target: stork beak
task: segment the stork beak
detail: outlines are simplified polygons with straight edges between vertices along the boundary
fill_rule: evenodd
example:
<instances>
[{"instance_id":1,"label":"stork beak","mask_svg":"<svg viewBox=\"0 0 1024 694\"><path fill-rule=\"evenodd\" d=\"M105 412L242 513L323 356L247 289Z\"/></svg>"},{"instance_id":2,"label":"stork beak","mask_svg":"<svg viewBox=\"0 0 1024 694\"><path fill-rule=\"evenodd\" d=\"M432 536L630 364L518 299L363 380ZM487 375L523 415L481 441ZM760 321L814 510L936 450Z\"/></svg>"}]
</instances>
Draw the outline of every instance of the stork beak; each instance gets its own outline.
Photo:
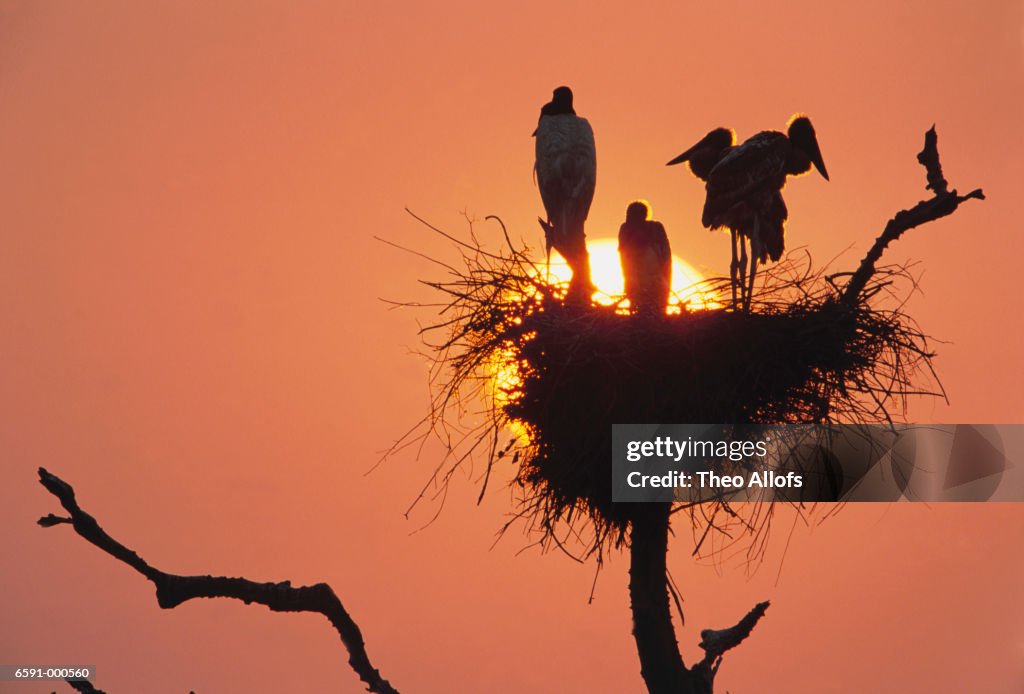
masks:
<instances>
[{"instance_id":1,"label":"stork beak","mask_svg":"<svg viewBox=\"0 0 1024 694\"><path fill-rule=\"evenodd\" d=\"M668 162L667 162L666 166L670 166L678 164L684 162L689 161L692 155L699 145L699 144L690 148L684 152Z\"/></svg>"},{"instance_id":2,"label":"stork beak","mask_svg":"<svg viewBox=\"0 0 1024 694\"><path fill-rule=\"evenodd\" d=\"M830 181L828 173L820 153L811 160L815 166L826 181Z\"/></svg>"},{"instance_id":3,"label":"stork beak","mask_svg":"<svg viewBox=\"0 0 1024 694\"><path fill-rule=\"evenodd\" d=\"M532 137L536 137L539 130L539 127L535 129L531 135Z\"/></svg>"},{"instance_id":4,"label":"stork beak","mask_svg":"<svg viewBox=\"0 0 1024 694\"><path fill-rule=\"evenodd\" d=\"M808 154L812 163L826 181L830 179L817 141L815 136L812 142L812 145Z\"/></svg>"}]
</instances>

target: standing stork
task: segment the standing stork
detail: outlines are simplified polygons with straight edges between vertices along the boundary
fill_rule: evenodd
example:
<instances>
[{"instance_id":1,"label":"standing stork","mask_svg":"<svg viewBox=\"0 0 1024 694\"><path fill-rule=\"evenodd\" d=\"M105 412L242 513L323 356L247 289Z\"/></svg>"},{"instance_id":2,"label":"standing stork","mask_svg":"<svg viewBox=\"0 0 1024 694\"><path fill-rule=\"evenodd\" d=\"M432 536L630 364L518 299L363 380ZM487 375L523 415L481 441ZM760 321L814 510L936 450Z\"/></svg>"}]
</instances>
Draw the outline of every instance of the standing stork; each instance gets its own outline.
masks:
<instances>
[{"instance_id":1,"label":"standing stork","mask_svg":"<svg viewBox=\"0 0 1024 694\"><path fill-rule=\"evenodd\" d=\"M784 227L789 214L781 193L788 177L804 174L814 166L825 179L829 179L813 126L807 116L797 115L790 121L787 132L763 131L749 138L738 146L731 147L707 173L706 198L702 216L702 224L711 230L726 227L740 237L740 256L738 260L739 285L744 309L749 310L758 262L778 261L785 248ZM750 246L750 265L748 274L747 242Z\"/></svg>"},{"instance_id":2,"label":"standing stork","mask_svg":"<svg viewBox=\"0 0 1024 694\"><path fill-rule=\"evenodd\" d=\"M626 296L629 300L633 312L648 315L663 315L667 307L671 290L672 258L669 242L664 226L659 222L650 220L650 208L645 201L635 201L627 207L625 222L621 225L618 237L618 247L624 280Z\"/></svg>"},{"instance_id":3,"label":"standing stork","mask_svg":"<svg viewBox=\"0 0 1024 694\"><path fill-rule=\"evenodd\" d=\"M592 291L589 257L586 249L584 227L594 195L596 176L596 154L593 131L587 120L577 116L573 106L573 93L568 87L562 86L554 90L552 100L542 107L538 125L533 134L536 140L535 175L548 220L539 220L545 232L547 258L554 247L566 259L573 273L569 295L588 299Z\"/></svg>"}]
</instances>

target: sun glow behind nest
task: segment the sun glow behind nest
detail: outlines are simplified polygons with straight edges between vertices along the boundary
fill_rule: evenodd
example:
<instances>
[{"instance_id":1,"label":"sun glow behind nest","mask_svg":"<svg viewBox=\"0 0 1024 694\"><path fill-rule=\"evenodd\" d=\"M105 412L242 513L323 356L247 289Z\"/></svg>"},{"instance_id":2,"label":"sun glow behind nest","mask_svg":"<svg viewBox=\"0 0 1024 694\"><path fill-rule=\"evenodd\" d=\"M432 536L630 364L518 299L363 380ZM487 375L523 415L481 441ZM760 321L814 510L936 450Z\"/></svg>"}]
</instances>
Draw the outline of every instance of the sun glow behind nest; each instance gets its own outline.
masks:
<instances>
[{"instance_id":1,"label":"sun glow behind nest","mask_svg":"<svg viewBox=\"0 0 1024 694\"><path fill-rule=\"evenodd\" d=\"M603 238L588 241L587 246L590 256L592 279L598 290L593 299L601 305L610 306L621 302L624 292L624 280L619 257L617 239ZM685 306L692 311L719 307L713 292L701 286L704 278L699 271L677 256L672 256L672 292L668 313L680 313L680 306ZM550 266L551 283L568 283L572 276L572 272L567 263L557 252L553 251ZM625 313L629 301L622 301L620 306Z\"/></svg>"},{"instance_id":2,"label":"sun glow behind nest","mask_svg":"<svg viewBox=\"0 0 1024 694\"><path fill-rule=\"evenodd\" d=\"M619 305L618 313L628 314L629 301L623 299L624 283L616 239L604 238L589 240L587 246L590 256L592 280L598 289L593 298L596 303L606 306ZM722 304L718 301L716 293L701 285L705 279L695 268L674 254L672 260L672 293L667 314L680 314L682 305L691 311L720 308ZM493 404L500 408L509 403L522 380L509 352L502 352L495 357L491 364L491 391L494 399ZM572 276L572 271L562 256L553 250L549 271L550 284L568 283ZM515 420L506 423L506 430L522 443L529 442L532 438L528 428ZM537 266L544 272L545 264L541 261Z\"/></svg>"}]
</instances>

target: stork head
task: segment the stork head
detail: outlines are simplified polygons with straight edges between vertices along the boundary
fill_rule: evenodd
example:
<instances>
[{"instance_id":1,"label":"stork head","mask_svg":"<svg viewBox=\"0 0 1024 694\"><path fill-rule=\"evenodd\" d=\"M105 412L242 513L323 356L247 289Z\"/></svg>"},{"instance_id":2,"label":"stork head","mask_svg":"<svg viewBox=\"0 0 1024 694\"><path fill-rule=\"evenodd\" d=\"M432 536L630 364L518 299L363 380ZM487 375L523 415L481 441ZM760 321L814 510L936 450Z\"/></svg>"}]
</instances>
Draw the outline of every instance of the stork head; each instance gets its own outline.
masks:
<instances>
[{"instance_id":1,"label":"stork head","mask_svg":"<svg viewBox=\"0 0 1024 694\"><path fill-rule=\"evenodd\" d=\"M552 100L544 105L541 110L540 118L551 115L575 115L575 111L573 107L573 94L570 88L566 86L561 86L556 88L553 92ZM534 130L533 136L537 136L537 130Z\"/></svg>"},{"instance_id":2,"label":"stork head","mask_svg":"<svg viewBox=\"0 0 1024 694\"><path fill-rule=\"evenodd\" d=\"M573 104L573 94L570 88L566 86L560 86L553 91L552 100L542 107L541 115L557 115L570 114L575 115Z\"/></svg>"},{"instance_id":3,"label":"stork head","mask_svg":"<svg viewBox=\"0 0 1024 694\"><path fill-rule=\"evenodd\" d=\"M703 154L717 152L732 146L735 142L735 133L729 128L716 128L710 132L696 144L666 164L669 166L688 161L692 162L693 158Z\"/></svg>"},{"instance_id":4,"label":"stork head","mask_svg":"<svg viewBox=\"0 0 1024 694\"><path fill-rule=\"evenodd\" d=\"M553 90L553 95L551 103L553 109L558 113L574 113L573 104L573 94L571 90L568 86L561 86Z\"/></svg>"},{"instance_id":5,"label":"stork head","mask_svg":"<svg viewBox=\"0 0 1024 694\"><path fill-rule=\"evenodd\" d=\"M651 211L649 204L643 200L637 200L628 205L626 213L626 224L633 224L641 223L650 219Z\"/></svg>"},{"instance_id":6,"label":"stork head","mask_svg":"<svg viewBox=\"0 0 1024 694\"><path fill-rule=\"evenodd\" d=\"M804 172L812 163L825 180L829 179L814 129L809 119L805 116L799 115L792 119L788 128L788 137L793 147L807 157L809 161L805 165Z\"/></svg>"}]
</instances>

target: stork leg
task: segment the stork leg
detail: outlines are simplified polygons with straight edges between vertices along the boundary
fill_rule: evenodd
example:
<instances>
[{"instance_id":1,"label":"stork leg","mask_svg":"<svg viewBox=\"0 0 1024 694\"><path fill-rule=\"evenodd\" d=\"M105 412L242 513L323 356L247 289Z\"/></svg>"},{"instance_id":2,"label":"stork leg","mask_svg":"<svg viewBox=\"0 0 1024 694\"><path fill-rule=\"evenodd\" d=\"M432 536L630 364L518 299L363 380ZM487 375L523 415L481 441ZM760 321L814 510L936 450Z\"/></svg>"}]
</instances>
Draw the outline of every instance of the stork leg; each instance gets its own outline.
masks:
<instances>
[{"instance_id":1,"label":"stork leg","mask_svg":"<svg viewBox=\"0 0 1024 694\"><path fill-rule=\"evenodd\" d=\"M553 244L553 228L550 222L546 222L538 216L538 221L544 233L545 239L545 245L546 257L545 261L546 267L546 272L545 283L550 284L550 257Z\"/></svg>"},{"instance_id":2,"label":"stork leg","mask_svg":"<svg viewBox=\"0 0 1024 694\"><path fill-rule=\"evenodd\" d=\"M739 283L741 304L744 308L747 304L746 293L746 274L748 262L746 240L744 236L739 236L740 254L738 265Z\"/></svg>"},{"instance_id":3,"label":"stork leg","mask_svg":"<svg viewBox=\"0 0 1024 694\"><path fill-rule=\"evenodd\" d=\"M737 307L737 289L739 262L737 255L737 234L735 230L730 229L732 252L730 268L731 289L732 301L732 305L734 309Z\"/></svg>"},{"instance_id":4,"label":"stork leg","mask_svg":"<svg viewBox=\"0 0 1024 694\"><path fill-rule=\"evenodd\" d=\"M746 291L745 306L745 310L749 311L751 302L754 284L758 261L758 257L760 250L752 242L751 255L751 267L749 277L749 284Z\"/></svg>"},{"instance_id":5,"label":"stork leg","mask_svg":"<svg viewBox=\"0 0 1024 694\"><path fill-rule=\"evenodd\" d=\"M762 253L762 246L760 236L760 226L759 217L755 217L754 228L750 241L751 249L751 265L749 279L749 284L745 293L745 304L744 309L749 311L752 297L757 267L758 259Z\"/></svg>"}]
</instances>

